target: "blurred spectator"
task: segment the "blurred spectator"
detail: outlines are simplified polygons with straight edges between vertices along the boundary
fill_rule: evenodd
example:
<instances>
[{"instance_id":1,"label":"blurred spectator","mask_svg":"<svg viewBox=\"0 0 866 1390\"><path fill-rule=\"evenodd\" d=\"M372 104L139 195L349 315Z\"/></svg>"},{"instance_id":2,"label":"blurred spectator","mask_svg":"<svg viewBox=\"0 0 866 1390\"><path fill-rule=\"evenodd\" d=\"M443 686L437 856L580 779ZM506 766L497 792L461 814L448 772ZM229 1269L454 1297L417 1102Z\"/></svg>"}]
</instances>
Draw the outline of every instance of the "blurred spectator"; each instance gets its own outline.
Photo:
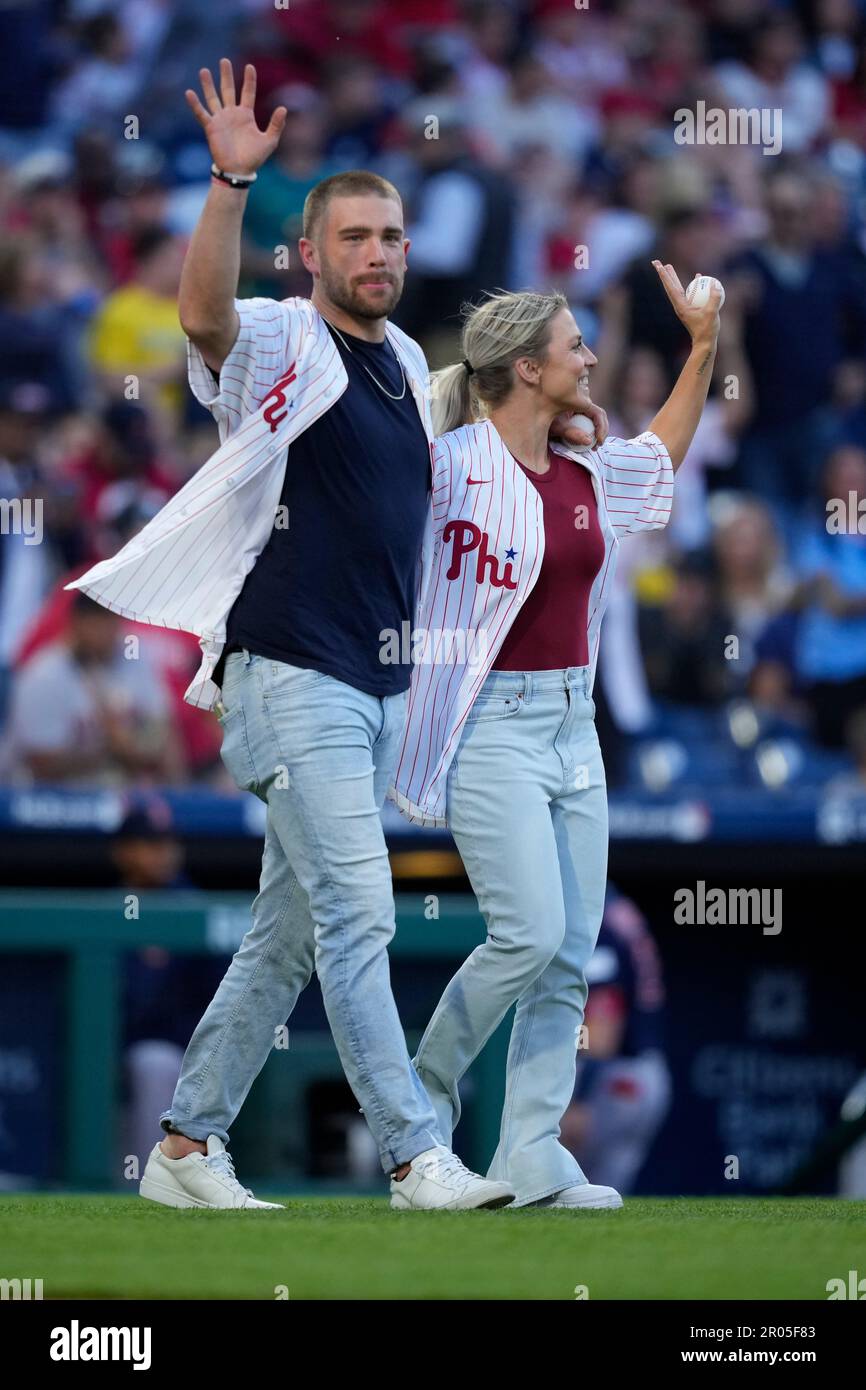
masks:
<instances>
[{"instance_id":1,"label":"blurred spectator","mask_svg":"<svg viewBox=\"0 0 866 1390\"><path fill-rule=\"evenodd\" d=\"M0 84L0 141L14 143L14 136L20 134L29 142L38 138L45 123L53 82L56 78L59 64L59 50L53 34L56 7L50 4L33 4L20 0L0 6L0 52L15 59L4 63L3 80Z\"/></svg>"},{"instance_id":2,"label":"blurred spectator","mask_svg":"<svg viewBox=\"0 0 866 1390\"><path fill-rule=\"evenodd\" d=\"M277 8L273 22L307 67L307 71L320 76L322 66L338 51L349 61L374 63L390 75L407 75L411 68L411 59L404 32L394 13L395 5L384 0L295 0L290 9Z\"/></svg>"},{"instance_id":3,"label":"blurred spectator","mask_svg":"<svg viewBox=\"0 0 866 1390\"><path fill-rule=\"evenodd\" d=\"M0 239L0 382L39 382L46 392L46 409L66 411L76 407L76 377L71 357L77 328L56 298L49 265L38 255L38 239L33 233Z\"/></svg>"},{"instance_id":4,"label":"blurred spectator","mask_svg":"<svg viewBox=\"0 0 866 1390\"><path fill-rule=\"evenodd\" d=\"M175 482L162 465L150 418L142 406L134 401L116 399L109 402L98 418L92 440L83 451L65 460L64 472L75 486L81 514L87 525L87 553L80 558L92 562L114 554L120 547L120 533L135 534L128 523L119 526L115 523L122 513L133 508L144 520L155 514L175 491Z\"/></svg>"},{"instance_id":5,"label":"blurred spectator","mask_svg":"<svg viewBox=\"0 0 866 1390\"><path fill-rule=\"evenodd\" d=\"M749 676L748 693L762 714L775 717L790 725L797 725L805 728L808 722L808 710L803 697L802 685L796 670L796 650L799 614L789 608L773 618L755 642L755 661Z\"/></svg>"},{"instance_id":6,"label":"blurred spectator","mask_svg":"<svg viewBox=\"0 0 866 1390\"><path fill-rule=\"evenodd\" d=\"M683 559L673 574L670 592L663 602L652 606L644 604L639 608L639 632L649 688L656 698L672 704L711 706L727 698L735 688L735 663L725 659L725 642L731 631L718 591L718 577L711 558L704 553L694 552Z\"/></svg>"},{"instance_id":7,"label":"blurred spectator","mask_svg":"<svg viewBox=\"0 0 866 1390\"><path fill-rule=\"evenodd\" d=\"M866 151L866 32L860 31L855 51L854 64L850 74L838 75L833 87L833 117L834 131L838 138L850 141Z\"/></svg>"},{"instance_id":8,"label":"blurred spectator","mask_svg":"<svg viewBox=\"0 0 866 1390\"><path fill-rule=\"evenodd\" d=\"M762 17L750 33L743 61L736 60L721 63L715 71L728 106L737 108L781 110L783 114L783 148L788 154L808 150L824 128L830 110L830 91L826 78L804 60L802 34L795 17L777 10Z\"/></svg>"},{"instance_id":9,"label":"blurred spectator","mask_svg":"<svg viewBox=\"0 0 866 1390\"><path fill-rule=\"evenodd\" d=\"M589 992L585 1012L586 1044L578 1049L574 1098L561 1123L562 1143L574 1153L591 1182L612 1185L623 1194L631 1192L669 1109L672 1096L672 1079L664 1051L663 1029L665 993L660 955L646 920L634 903L609 887L598 941L586 971Z\"/></svg>"},{"instance_id":10,"label":"blurred spectator","mask_svg":"<svg viewBox=\"0 0 866 1390\"><path fill-rule=\"evenodd\" d=\"M336 165L325 157L323 150L326 126L323 98L311 87L296 82L274 92L274 103L286 106L288 115L278 147L271 159L261 168L248 196L243 226L242 271L247 294L281 299L308 291L309 277L300 264L296 243L302 235L302 217L305 198L316 183L338 171ZM276 249L284 246L289 249L288 270L276 271Z\"/></svg>"},{"instance_id":11,"label":"blurred spectator","mask_svg":"<svg viewBox=\"0 0 866 1390\"><path fill-rule=\"evenodd\" d=\"M853 764L852 770L840 773L829 781L826 788L826 796L847 800L856 799L866 799L866 705L858 710L848 719L846 745L851 755Z\"/></svg>"},{"instance_id":12,"label":"blurred spectator","mask_svg":"<svg viewBox=\"0 0 866 1390\"><path fill-rule=\"evenodd\" d=\"M714 528L713 545L718 577L718 592L729 633L737 637L738 651L735 668L741 681L747 676L755 660L755 643L768 624L787 604L793 586L783 564L780 542L770 511L759 500L746 498L728 502Z\"/></svg>"},{"instance_id":13,"label":"blurred spectator","mask_svg":"<svg viewBox=\"0 0 866 1390\"><path fill-rule=\"evenodd\" d=\"M559 226L548 242L546 271L550 279L576 304L594 304L604 289L621 275L625 268L639 256L648 256L655 239L655 229L650 217L627 206L611 206L608 189L598 179L582 181L573 187L565 201ZM634 164L629 172L633 188L639 164ZM629 182L625 179L622 197L628 197Z\"/></svg>"},{"instance_id":14,"label":"blurred spectator","mask_svg":"<svg viewBox=\"0 0 866 1390\"><path fill-rule=\"evenodd\" d=\"M374 64L348 60L343 56L332 58L323 70L322 87L328 110L328 127L325 135L324 154L336 169L367 167L375 163L386 141L397 110L396 101L387 97Z\"/></svg>"},{"instance_id":15,"label":"blurred spectator","mask_svg":"<svg viewBox=\"0 0 866 1390\"><path fill-rule=\"evenodd\" d=\"M87 18L81 26L79 37L84 56L53 94L50 117L52 125L59 133L70 134L86 124L100 125L114 121L120 126L123 117L131 112L143 77L137 55L127 34L121 16L106 5L102 11Z\"/></svg>"},{"instance_id":16,"label":"blurred spectator","mask_svg":"<svg viewBox=\"0 0 866 1390\"><path fill-rule=\"evenodd\" d=\"M126 780L177 781L183 770L181 750L170 722L168 696L143 647L123 635L120 617L80 593L74 598L67 637L41 650L15 674L12 685L8 730L9 754L14 780L31 780L75 786L122 784Z\"/></svg>"},{"instance_id":17,"label":"blurred spectator","mask_svg":"<svg viewBox=\"0 0 866 1390\"><path fill-rule=\"evenodd\" d=\"M139 1172L160 1135L158 1116L170 1103L179 1076L185 1047L228 967L230 957L175 954L163 946L144 946L124 956L123 1033L125 1106L121 1140L123 1159L134 1153L139 1159ZM134 899L134 921L146 918L151 893L191 891L194 886L183 870L184 849L174 829L170 809L163 800L154 798L131 806L114 838L111 850L126 908Z\"/></svg>"},{"instance_id":18,"label":"blurred spectator","mask_svg":"<svg viewBox=\"0 0 866 1390\"><path fill-rule=\"evenodd\" d=\"M135 243L135 273L129 283L111 293L93 321L90 346L91 359L111 393L129 395L129 375L136 378L133 388L148 405L163 412L167 429L176 424L183 406L186 369L186 340L177 314L177 295L186 242L160 227L142 229Z\"/></svg>"},{"instance_id":19,"label":"blurred spectator","mask_svg":"<svg viewBox=\"0 0 866 1390\"><path fill-rule=\"evenodd\" d=\"M799 585L796 600L803 609L797 632L795 659L796 670L805 685L817 737L828 747L844 747L848 720L866 705L866 523L866 451L852 447L840 447L826 462L823 478L823 497L828 506L822 515L812 523L797 554ZM839 513L843 530L832 520Z\"/></svg>"},{"instance_id":20,"label":"blurred spectator","mask_svg":"<svg viewBox=\"0 0 866 1390\"><path fill-rule=\"evenodd\" d=\"M807 38L813 47L814 55L820 69L831 78L844 78L852 75L857 61L857 40L862 18L862 8L857 0L800 0L796 6Z\"/></svg>"},{"instance_id":21,"label":"blurred spectator","mask_svg":"<svg viewBox=\"0 0 866 1390\"><path fill-rule=\"evenodd\" d=\"M44 533L44 511L36 453L36 443L48 402L48 391L39 383L5 383L0 379L0 554L0 729L7 703L11 670L21 637L38 609L51 578L51 552Z\"/></svg>"},{"instance_id":22,"label":"blurred spectator","mask_svg":"<svg viewBox=\"0 0 866 1390\"><path fill-rule=\"evenodd\" d=\"M118 196L102 204L97 232L100 247L110 268L114 286L124 285L134 277L136 269L136 249L139 237L153 227L168 227L170 203L169 190L161 154L154 152L136 163L118 158L115 178ZM131 142L138 153L144 142Z\"/></svg>"},{"instance_id":23,"label":"blurred spectator","mask_svg":"<svg viewBox=\"0 0 866 1390\"><path fill-rule=\"evenodd\" d=\"M34 154L16 164L11 177L14 199L6 218L7 230L25 238L43 274L42 289L49 289L53 300L68 307L77 308L83 317L88 317L95 307L104 284L104 275L88 235L84 216L74 188L72 162L69 156L56 151L42 151Z\"/></svg>"},{"instance_id":24,"label":"blurred spectator","mask_svg":"<svg viewBox=\"0 0 866 1390\"><path fill-rule=\"evenodd\" d=\"M514 217L512 192L507 180L491 174L469 152L462 115L458 109L440 107L435 138L426 138L421 111L410 112L405 121L414 137L411 148L421 172L412 201L408 223L410 273L396 319L413 336L424 331L425 325L436 324L441 330L457 330L461 305L482 285L507 287Z\"/></svg>"},{"instance_id":25,"label":"blurred spectator","mask_svg":"<svg viewBox=\"0 0 866 1390\"><path fill-rule=\"evenodd\" d=\"M781 171L771 175L766 199L770 225L766 239L734 261L727 291L744 310L744 343L754 383L755 411L740 457L744 484L771 500L787 524L814 487L819 443L818 412L831 398L835 375L848 353L861 356L866 348L866 284L862 276L853 274L850 259L818 250L811 213L812 184L803 174Z\"/></svg>"},{"instance_id":26,"label":"blurred spectator","mask_svg":"<svg viewBox=\"0 0 866 1390\"><path fill-rule=\"evenodd\" d=\"M456 64L462 94L477 106L492 98L503 100L507 87L507 67L518 46L518 24L515 10L494 0L465 0L465 31L460 37L456 51Z\"/></svg>"},{"instance_id":27,"label":"blurred spectator","mask_svg":"<svg viewBox=\"0 0 866 1390\"><path fill-rule=\"evenodd\" d=\"M621 25L609 21L601 24L591 10L581 14L579 24L575 24L573 0L536 0L533 9L537 18L535 52L546 73L549 85L569 98L580 92L581 101L596 100L610 89L627 86L629 82L628 56L617 41L626 38Z\"/></svg>"},{"instance_id":28,"label":"blurred spectator","mask_svg":"<svg viewBox=\"0 0 866 1390\"><path fill-rule=\"evenodd\" d=\"M566 97L552 90L544 63L530 50L524 49L509 61L509 86L500 94L492 92L482 101L468 97L468 113L472 126L483 135L488 148L497 162L504 163L525 146L548 148L580 169L599 130L599 118L591 107L579 104L579 92Z\"/></svg>"},{"instance_id":29,"label":"blurred spectator","mask_svg":"<svg viewBox=\"0 0 866 1390\"><path fill-rule=\"evenodd\" d=\"M622 282L626 298L626 336L630 345L650 347L658 353L665 365L670 390L689 354L689 338L683 326L671 311L670 304L651 262L653 258L672 264L682 283L686 286L700 267L702 273L713 273L719 269L717 263L718 229L715 217L705 205L672 207L663 217L660 236L655 246L636 259L626 271Z\"/></svg>"}]
</instances>

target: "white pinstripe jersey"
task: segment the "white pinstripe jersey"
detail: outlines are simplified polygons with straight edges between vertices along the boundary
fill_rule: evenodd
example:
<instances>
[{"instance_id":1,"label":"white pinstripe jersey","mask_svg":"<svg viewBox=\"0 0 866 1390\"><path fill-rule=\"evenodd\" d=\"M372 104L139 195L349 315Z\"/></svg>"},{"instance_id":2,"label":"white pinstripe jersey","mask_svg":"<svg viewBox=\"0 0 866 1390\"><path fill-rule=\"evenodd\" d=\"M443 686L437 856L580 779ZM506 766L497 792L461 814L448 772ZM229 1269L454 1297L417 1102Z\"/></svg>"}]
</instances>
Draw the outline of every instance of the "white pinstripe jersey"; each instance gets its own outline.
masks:
<instances>
[{"instance_id":1,"label":"white pinstripe jersey","mask_svg":"<svg viewBox=\"0 0 866 1390\"><path fill-rule=\"evenodd\" d=\"M215 415L221 446L154 518L113 557L96 565L65 588L80 588L104 606L134 620L193 633L199 637L204 658L184 697L191 705L212 709L220 694L211 677L225 643L225 624L230 610L274 526L291 442L332 406L348 386L348 375L324 320L308 299L235 299L240 321L239 335L220 372L219 390L199 350L188 341L189 381L195 396ZM404 367L428 440L432 440L426 361L419 345L390 323L385 330ZM428 518L422 550L419 588L423 590L432 560L432 515Z\"/></svg>"},{"instance_id":2,"label":"white pinstripe jersey","mask_svg":"<svg viewBox=\"0 0 866 1390\"><path fill-rule=\"evenodd\" d=\"M544 555L543 504L539 493L509 453L491 421L483 421L437 438L433 451L433 563L427 587L422 593L417 622L427 635L427 646L413 670L406 728L389 798L416 824L447 825L447 776L468 712L518 612L538 579ZM557 451L581 463L591 473L605 549L604 559L590 590L588 636L592 680L596 669L601 620L610 594L619 536L664 526L670 514L674 474L667 450L656 435L648 431L629 441L610 438L599 448L575 450L557 443Z\"/></svg>"}]
</instances>

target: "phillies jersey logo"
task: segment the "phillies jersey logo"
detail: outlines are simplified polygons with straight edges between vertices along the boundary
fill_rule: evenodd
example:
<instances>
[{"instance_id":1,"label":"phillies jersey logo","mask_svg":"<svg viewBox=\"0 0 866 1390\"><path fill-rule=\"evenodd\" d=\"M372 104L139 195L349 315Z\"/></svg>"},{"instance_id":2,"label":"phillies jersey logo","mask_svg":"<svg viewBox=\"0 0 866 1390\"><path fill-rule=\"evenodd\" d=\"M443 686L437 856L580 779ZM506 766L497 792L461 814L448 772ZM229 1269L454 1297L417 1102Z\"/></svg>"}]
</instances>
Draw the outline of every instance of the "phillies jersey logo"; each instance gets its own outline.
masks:
<instances>
[{"instance_id":1,"label":"phillies jersey logo","mask_svg":"<svg viewBox=\"0 0 866 1390\"><path fill-rule=\"evenodd\" d=\"M503 566L500 577L499 563L495 555L488 553L489 536L474 523L467 521L449 521L443 530L443 541L446 546L453 541L451 561L446 574L448 581L459 577L463 556L477 551L476 570L476 584L484 581L486 566L490 567L490 586L514 590L518 586L512 575L512 560L516 557L513 548L505 552L508 558Z\"/></svg>"},{"instance_id":2,"label":"phillies jersey logo","mask_svg":"<svg viewBox=\"0 0 866 1390\"><path fill-rule=\"evenodd\" d=\"M284 409L280 415L275 413L281 406L285 407L286 403L285 388L296 380L295 361L289 367L287 371L274 385L261 402L272 401L263 412L264 418L270 426L271 432L275 432L279 424L286 416L288 410Z\"/></svg>"}]
</instances>

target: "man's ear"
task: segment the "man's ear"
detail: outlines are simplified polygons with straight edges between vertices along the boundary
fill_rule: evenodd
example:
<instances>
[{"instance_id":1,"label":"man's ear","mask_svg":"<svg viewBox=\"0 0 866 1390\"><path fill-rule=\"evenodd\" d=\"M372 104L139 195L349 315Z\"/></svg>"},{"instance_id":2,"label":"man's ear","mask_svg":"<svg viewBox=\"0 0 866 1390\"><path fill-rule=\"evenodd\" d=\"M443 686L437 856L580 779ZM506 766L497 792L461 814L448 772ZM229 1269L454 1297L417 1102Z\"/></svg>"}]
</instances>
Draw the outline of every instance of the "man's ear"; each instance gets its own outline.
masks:
<instances>
[{"instance_id":1,"label":"man's ear","mask_svg":"<svg viewBox=\"0 0 866 1390\"><path fill-rule=\"evenodd\" d=\"M313 242L306 238L301 237L298 242L298 247L301 260L304 267L310 274L315 274L319 270L317 253Z\"/></svg>"}]
</instances>

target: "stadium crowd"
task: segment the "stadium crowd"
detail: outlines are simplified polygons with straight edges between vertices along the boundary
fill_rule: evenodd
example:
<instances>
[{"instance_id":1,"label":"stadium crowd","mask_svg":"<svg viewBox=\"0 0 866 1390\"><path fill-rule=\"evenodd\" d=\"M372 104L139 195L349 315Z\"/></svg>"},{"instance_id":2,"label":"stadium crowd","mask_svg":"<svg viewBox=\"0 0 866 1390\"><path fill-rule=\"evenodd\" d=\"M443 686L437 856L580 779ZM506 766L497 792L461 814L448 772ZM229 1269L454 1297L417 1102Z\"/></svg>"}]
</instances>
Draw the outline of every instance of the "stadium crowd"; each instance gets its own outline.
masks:
<instances>
[{"instance_id":1,"label":"stadium crowd","mask_svg":"<svg viewBox=\"0 0 866 1390\"><path fill-rule=\"evenodd\" d=\"M283 298L310 289L295 249L305 195L319 179L344 168L369 167L393 180L404 194L411 247L407 289L396 320L423 343L433 367L455 358L461 303L496 287L561 287L598 359L592 390L620 437L640 433L659 407L689 348L649 263L653 255L675 266L684 284L698 271L719 275L727 291L712 395L678 483L671 526L622 548L619 590L606 622L598 703L614 780L626 775L629 740L660 727L699 731L748 700L758 723L848 759L848 781L866 792L866 6L863 0L705 0L701 3L527 0L249 0L218 8L199 0L11 0L0 13L0 423L0 776L5 783L148 786L197 782L234 790L220 764L217 722L182 701L199 658L197 638L127 622L62 586L135 533L216 448L215 426L187 389L185 344L175 301L185 247L208 187L209 153L182 95L222 53L257 65L259 123L279 103L290 112L280 146L249 194L239 295ZM755 107L782 112L781 143L679 143L678 111Z\"/></svg>"}]
</instances>

